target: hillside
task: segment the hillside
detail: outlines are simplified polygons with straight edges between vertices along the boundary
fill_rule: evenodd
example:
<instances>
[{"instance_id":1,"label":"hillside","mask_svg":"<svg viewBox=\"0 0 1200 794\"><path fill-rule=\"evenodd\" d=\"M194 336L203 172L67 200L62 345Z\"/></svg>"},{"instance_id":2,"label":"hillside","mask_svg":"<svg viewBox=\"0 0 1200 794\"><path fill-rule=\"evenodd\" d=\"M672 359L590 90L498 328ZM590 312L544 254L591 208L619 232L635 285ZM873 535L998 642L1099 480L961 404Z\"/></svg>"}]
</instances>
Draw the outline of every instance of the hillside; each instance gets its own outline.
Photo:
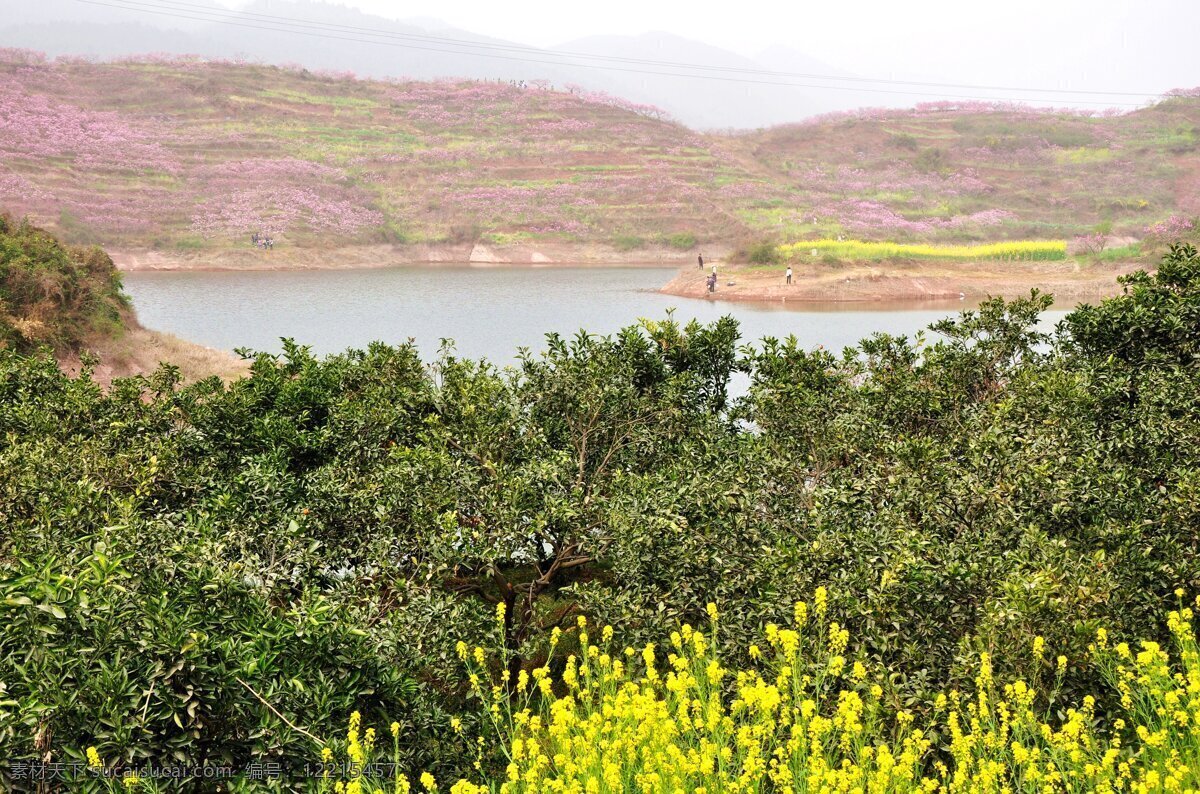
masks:
<instances>
[{"instance_id":1,"label":"hillside","mask_svg":"<svg viewBox=\"0 0 1200 794\"><path fill-rule=\"evenodd\" d=\"M51 351L62 368L76 374L86 366L99 383L108 384L115 377L152 372L164 361L173 362L186 382L213 374L229 377L245 371L245 365L226 354L142 328L121 288L121 279L111 259L99 247L67 247L44 231L25 223L16 223L0 213L0 350L30 355L44 349Z\"/></svg>"},{"instance_id":2,"label":"hillside","mask_svg":"<svg viewBox=\"0 0 1200 794\"><path fill-rule=\"evenodd\" d=\"M99 243L121 250L154 249L167 258L249 249L252 233L271 235L280 250L397 244L460 246L600 246L637 259L640 248L691 256L698 245L727 249L768 237L783 241L841 234L864 239L947 241L1070 238L1110 223L1112 236L1139 238L1155 223L1200 213L1200 99L1177 97L1126 115L1093 116L1010 107L929 105L917 109L849 113L741 135L699 134L662 116L661 111L599 94L493 82L384 82L270 66L168 59L94 64L7 51L0 58L0 205L16 216L27 215L73 242Z\"/></svg>"}]
</instances>

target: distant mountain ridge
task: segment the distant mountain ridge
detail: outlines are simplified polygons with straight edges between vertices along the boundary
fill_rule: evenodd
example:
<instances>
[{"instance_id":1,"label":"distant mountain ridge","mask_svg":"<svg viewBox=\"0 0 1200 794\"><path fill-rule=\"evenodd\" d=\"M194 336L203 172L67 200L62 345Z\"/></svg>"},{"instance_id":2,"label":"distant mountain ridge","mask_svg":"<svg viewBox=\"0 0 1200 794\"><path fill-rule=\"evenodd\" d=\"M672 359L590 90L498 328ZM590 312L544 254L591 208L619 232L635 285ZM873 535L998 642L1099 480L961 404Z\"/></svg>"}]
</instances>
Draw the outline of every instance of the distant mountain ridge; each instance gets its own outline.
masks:
<instances>
[{"instance_id":1,"label":"distant mountain ridge","mask_svg":"<svg viewBox=\"0 0 1200 794\"><path fill-rule=\"evenodd\" d=\"M695 73L708 74L710 79L699 81L684 77L663 75L664 68L650 63L629 66L629 72L615 72L606 76L610 86L605 89L620 96L642 96L667 110L674 116L690 126L702 129L725 128L756 128L800 120L818 113L854 107L843 99L831 96L822 97L804 89L719 79L733 76L741 79L766 81L776 79L754 72L807 70L813 73L845 75L843 71L811 59L797 58L798 52L775 51L774 66L723 49L662 32L653 32L637 36L592 36L563 43L557 50L627 58L631 60L670 62L745 71L709 72L699 69Z\"/></svg>"},{"instance_id":2,"label":"distant mountain ridge","mask_svg":"<svg viewBox=\"0 0 1200 794\"><path fill-rule=\"evenodd\" d=\"M675 74L681 70L647 64L573 60L548 52L528 52L524 45L470 33L425 17L399 22L340 6L304 0L282 6L261 0L236 12L213 2L189 0L198 9L192 13L135 11L64 0L48 0L17 7L0 26L0 46L34 49L53 55L133 56L160 52L246 59L266 63L296 63L312 69L346 70L366 77L546 80L559 86L574 84L618 95L635 102L658 105L692 128L758 128L861 104L861 99L833 92L714 79L697 80ZM759 70L796 71L838 75L844 72L783 47L766 52L766 63L730 51L665 33L650 33L639 36L594 36L565 43L554 50L634 59ZM329 29L327 37L266 29L277 25L255 14L301 20L309 33L321 33L320 25L353 27L393 36L391 45L362 43L363 34ZM485 53L449 42L420 41L399 36L432 36L500 48ZM201 21L206 12L234 16L239 25Z\"/></svg>"}]
</instances>

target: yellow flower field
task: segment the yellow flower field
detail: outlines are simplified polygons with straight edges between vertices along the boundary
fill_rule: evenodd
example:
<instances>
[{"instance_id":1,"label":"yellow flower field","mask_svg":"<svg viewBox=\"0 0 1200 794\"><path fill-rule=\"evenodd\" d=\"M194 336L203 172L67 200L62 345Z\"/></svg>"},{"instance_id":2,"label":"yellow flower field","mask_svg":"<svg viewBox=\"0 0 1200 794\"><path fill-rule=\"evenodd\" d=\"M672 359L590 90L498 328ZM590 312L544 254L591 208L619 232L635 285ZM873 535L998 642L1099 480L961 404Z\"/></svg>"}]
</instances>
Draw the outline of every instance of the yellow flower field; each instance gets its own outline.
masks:
<instances>
[{"instance_id":1,"label":"yellow flower field","mask_svg":"<svg viewBox=\"0 0 1200 794\"><path fill-rule=\"evenodd\" d=\"M1099 629L1084 661L1101 669L1122 712L1108 725L1097 716L1095 697L1051 714L1044 704L1056 696L1069 660L1047 658L1044 640L1036 636L1026 651L1047 670L1044 684L994 680L990 655L980 654L973 691L942 693L923 714L900 708L888 695L886 674L848 657L849 631L827 619L825 588L818 588L812 604L796 602L792 626L766 625L763 646L750 645L751 669L725 667L712 641L720 626L716 605L709 604L707 626L681 626L663 647L617 648L612 627L604 626L594 644L586 618L577 619L578 653L568 655L561 674L553 676L549 664L492 682L488 652L459 643L458 654L507 765L500 780L460 780L448 787L450 794L565 792L573 794L803 792L1191 792L1200 791L1200 650L1193 627L1194 609L1182 606L1168 615L1167 624L1179 654L1173 659L1156 641L1111 644L1106 630ZM434 792L442 788L432 775L372 777L377 734L354 712L339 752L323 747L320 762L347 774L320 778L318 790L340 794ZM483 775L484 738L463 742L463 753ZM131 775L109 789L157 791L151 782ZM400 725L390 726L394 761L399 759ZM88 747L88 765L101 770L105 762ZM451 717L450 728L461 737L463 723ZM555 629L551 643L558 645L563 634Z\"/></svg>"},{"instance_id":2,"label":"yellow flower field","mask_svg":"<svg viewBox=\"0 0 1200 794\"><path fill-rule=\"evenodd\" d=\"M914 244L849 240L844 241L825 239L792 243L779 246L780 256L786 260L796 261L813 256L813 250L820 256L830 255L845 260L924 259L1030 261L1065 260L1067 247L1065 241L1013 241L976 245L948 245Z\"/></svg>"},{"instance_id":3,"label":"yellow flower field","mask_svg":"<svg viewBox=\"0 0 1200 794\"><path fill-rule=\"evenodd\" d=\"M1156 642L1112 645L1101 628L1085 662L1097 665L1120 698L1123 714L1110 725L1100 725L1093 696L1052 716L1045 712L1046 687L994 680L989 654L980 655L974 691L942 693L927 714L896 709L886 693L886 674L847 657L849 632L825 617L826 592L820 588L812 604L797 602L791 627L767 625L763 645L748 648L755 667L738 671L724 666L711 641L719 626L716 607L709 604L710 621L703 627L682 626L663 647L616 648L612 628L605 626L594 644L585 618L577 621L579 652L568 656L563 672L556 678L547 665L489 685L485 651L460 644L459 652L508 762L503 779L489 782L460 780L449 788L453 794L540 792L652 792L700 794L723 792L1186 792L1200 789L1200 652L1193 629L1193 609L1182 606L1167 617L1179 654L1174 660ZM326 785L337 792L410 791L409 781L401 776L385 784L356 776ZM1045 666L1051 695L1057 693L1068 659L1047 659L1044 641L1039 636L1026 651ZM349 759L363 758L356 714L350 725ZM434 791L438 783L425 774L419 788Z\"/></svg>"}]
</instances>

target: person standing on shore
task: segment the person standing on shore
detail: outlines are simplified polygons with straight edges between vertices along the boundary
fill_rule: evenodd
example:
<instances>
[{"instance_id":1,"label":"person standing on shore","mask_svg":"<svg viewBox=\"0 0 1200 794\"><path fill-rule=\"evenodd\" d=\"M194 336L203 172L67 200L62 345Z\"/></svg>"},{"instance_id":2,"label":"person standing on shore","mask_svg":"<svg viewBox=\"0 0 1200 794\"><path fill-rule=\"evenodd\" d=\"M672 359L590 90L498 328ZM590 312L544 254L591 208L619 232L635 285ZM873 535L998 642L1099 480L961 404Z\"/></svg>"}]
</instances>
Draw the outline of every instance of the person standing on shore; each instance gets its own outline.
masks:
<instances>
[{"instance_id":1,"label":"person standing on shore","mask_svg":"<svg viewBox=\"0 0 1200 794\"><path fill-rule=\"evenodd\" d=\"M790 265L786 269L786 284L789 285L792 283L792 277L793 273L792 268Z\"/></svg>"},{"instance_id":2,"label":"person standing on shore","mask_svg":"<svg viewBox=\"0 0 1200 794\"><path fill-rule=\"evenodd\" d=\"M702 254L698 254L698 269L703 269L704 265L704 262Z\"/></svg>"},{"instance_id":3,"label":"person standing on shore","mask_svg":"<svg viewBox=\"0 0 1200 794\"><path fill-rule=\"evenodd\" d=\"M714 266L714 271L706 280L708 292L711 293L715 292L715 289L717 281L717 277Z\"/></svg>"}]
</instances>

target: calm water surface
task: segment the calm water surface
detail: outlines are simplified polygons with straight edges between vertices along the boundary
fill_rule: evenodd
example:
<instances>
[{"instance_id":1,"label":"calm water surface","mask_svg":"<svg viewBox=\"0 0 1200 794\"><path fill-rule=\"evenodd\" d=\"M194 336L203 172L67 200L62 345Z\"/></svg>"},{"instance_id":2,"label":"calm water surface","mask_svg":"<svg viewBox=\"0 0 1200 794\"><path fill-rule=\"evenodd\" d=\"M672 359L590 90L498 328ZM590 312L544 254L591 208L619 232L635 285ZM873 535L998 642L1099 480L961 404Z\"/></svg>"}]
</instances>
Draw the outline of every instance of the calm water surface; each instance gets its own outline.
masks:
<instances>
[{"instance_id":1,"label":"calm water surface","mask_svg":"<svg viewBox=\"0 0 1200 794\"><path fill-rule=\"evenodd\" d=\"M909 335L967 306L957 301L924 304L906 303L752 304L679 298L654 292L676 274L672 268L475 268L463 267L330 271L228 272L128 272L122 277L143 325L209 346L229 350L240 347L278 352L281 338L290 337L322 354L364 347L374 339L396 344L413 339L426 360L435 357L441 339L453 339L458 355L511 364L521 346L541 350L546 332L573 333L582 328L594 333L609 333L644 318L663 318L671 308L679 320L711 321L729 313L740 321L744 341L795 334L806 347L821 345L837 350L877 331ZM1047 321L1055 322L1064 312L1050 312Z\"/></svg>"}]
</instances>

